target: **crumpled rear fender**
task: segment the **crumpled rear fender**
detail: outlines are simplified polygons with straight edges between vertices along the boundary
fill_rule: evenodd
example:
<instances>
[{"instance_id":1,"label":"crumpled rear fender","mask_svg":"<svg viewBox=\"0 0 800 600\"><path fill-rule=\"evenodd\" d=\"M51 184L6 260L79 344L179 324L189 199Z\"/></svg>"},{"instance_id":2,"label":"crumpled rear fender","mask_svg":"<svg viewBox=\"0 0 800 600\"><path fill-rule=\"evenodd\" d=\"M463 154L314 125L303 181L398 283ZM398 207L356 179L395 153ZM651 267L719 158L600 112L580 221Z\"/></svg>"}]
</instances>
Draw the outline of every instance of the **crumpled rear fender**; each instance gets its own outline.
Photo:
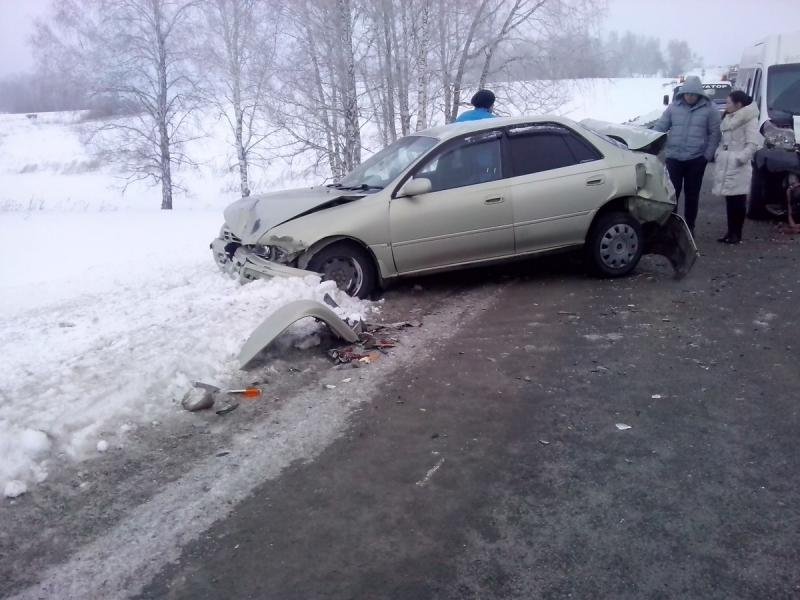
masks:
<instances>
[{"instance_id":1,"label":"crumpled rear fender","mask_svg":"<svg viewBox=\"0 0 800 600\"><path fill-rule=\"evenodd\" d=\"M323 322L339 337L351 343L358 341L358 337L354 330L341 319L328 307L318 302L311 300L297 300L289 303L281 307L264 320L253 332L245 343L239 355L240 368L246 368L262 350L269 346L273 341L294 323L301 319L310 317Z\"/></svg>"},{"instance_id":2,"label":"crumpled rear fender","mask_svg":"<svg viewBox=\"0 0 800 600\"><path fill-rule=\"evenodd\" d=\"M664 256L669 260L675 271L675 279L681 279L687 275L698 258L698 250L692 234L683 218L672 212L663 224L652 223L645 229L645 243L644 252L648 254L658 254Z\"/></svg>"}]
</instances>

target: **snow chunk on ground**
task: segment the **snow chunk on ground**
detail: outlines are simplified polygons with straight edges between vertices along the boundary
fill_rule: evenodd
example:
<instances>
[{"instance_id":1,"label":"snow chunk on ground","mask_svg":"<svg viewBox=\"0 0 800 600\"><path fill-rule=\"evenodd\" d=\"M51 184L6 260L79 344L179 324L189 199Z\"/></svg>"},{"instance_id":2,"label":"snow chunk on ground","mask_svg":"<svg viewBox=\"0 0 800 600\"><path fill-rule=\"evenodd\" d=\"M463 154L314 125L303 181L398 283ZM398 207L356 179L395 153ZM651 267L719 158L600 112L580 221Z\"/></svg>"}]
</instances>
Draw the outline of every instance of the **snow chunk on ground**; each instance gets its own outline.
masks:
<instances>
[{"instance_id":1,"label":"snow chunk on ground","mask_svg":"<svg viewBox=\"0 0 800 600\"><path fill-rule=\"evenodd\" d=\"M18 497L23 494L27 492L27 487L25 483L21 481L17 480L13 480L6 483L4 489L4 494L6 498L12 499Z\"/></svg>"}]
</instances>

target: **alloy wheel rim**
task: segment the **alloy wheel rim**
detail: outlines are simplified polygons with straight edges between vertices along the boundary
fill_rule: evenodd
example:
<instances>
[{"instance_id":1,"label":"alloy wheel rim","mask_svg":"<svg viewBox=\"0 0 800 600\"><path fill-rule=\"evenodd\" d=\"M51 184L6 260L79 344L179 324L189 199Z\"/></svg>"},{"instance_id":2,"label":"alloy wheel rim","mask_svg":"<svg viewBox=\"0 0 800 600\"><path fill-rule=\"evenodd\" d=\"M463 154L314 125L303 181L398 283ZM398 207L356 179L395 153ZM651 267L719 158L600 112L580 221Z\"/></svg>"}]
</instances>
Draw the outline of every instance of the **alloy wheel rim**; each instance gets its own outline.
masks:
<instances>
[{"instance_id":1,"label":"alloy wheel rim","mask_svg":"<svg viewBox=\"0 0 800 600\"><path fill-rule=\"evenodd\" d=\"M344 291L351 296L355 296L361 288L363 283L363 270L357 260L351 257L332 257L325 262L322 266L322 271L324 279L334 281L339 289Z\"/></svg>"}]
</instances>

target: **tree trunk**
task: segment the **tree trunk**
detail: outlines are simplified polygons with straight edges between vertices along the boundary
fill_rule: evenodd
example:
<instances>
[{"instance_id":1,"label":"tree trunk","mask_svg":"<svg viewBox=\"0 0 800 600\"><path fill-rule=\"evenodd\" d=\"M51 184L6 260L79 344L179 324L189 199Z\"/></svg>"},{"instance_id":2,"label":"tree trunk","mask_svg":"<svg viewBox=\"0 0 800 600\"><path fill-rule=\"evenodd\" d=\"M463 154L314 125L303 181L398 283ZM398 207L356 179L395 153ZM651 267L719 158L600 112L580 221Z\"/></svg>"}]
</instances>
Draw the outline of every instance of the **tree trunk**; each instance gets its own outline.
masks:
<instances>
[{"instance_id":1,"label":"tree trunk","mask_svg":"<svg viewBox=\"0 0 800 600\"><path fill-rule=\"evenodd\" d=\"M397 137L395 107L396 84L395 77L395 65L400 63L400 57L392 54L394 47L392 34L394 17L393 0L383 0L381 8L383 19L383 39L384 61L383 68L386 90L384 98L385 125L390 142L396 141Z\"/></svg>"},{"instance_id":2,"label":"tree trunk","mask_svg":"<svg viewBox=\"0 0 800 600\"><path fill-rule=\"evenodd\" d=\"M168 103L167 63L166 37L163 28L163 19L160 0L154 0L153 5L154 26L157 45L156 59L157 79L158 86L157 95L156 119L159 136L159 158L160 176L162 191L162 200L161 209L170 211L173 207L171 169L170 139L167 120Z\"/></svg>"},{"instance_id":3,"label":"tree trunk","mask_svg":"<svg viewBox=\"0 0 800 600\"><path fill-rule=\"evenodd\" d=\"M482 0L476 11L469 29L460 57L452 88L452 101L450 113L451 120L455 120L459 109L462 82L474 37L484 11L488 3L488 0Z\"/></svg>"},{"instance_id":4,"label":"tree trunk","mask_svg":"<svg viewBox=\"0 0 800 600\"><path fill-rule=\"evenodd\" d=\"M397 71L397 94L400 115L401 129L402 135L405 136L410 133L410 125L411 117L409 103L408 68L409 55L408 48L409 31L408 14L408 10L406 4L402 3L400 7L401 13L402 37L398 40L397 27L395 23L396 19L393 19L392 30L392 38L395 48Z\"/></svg>"},{"instance_id":5,"label":"tree trunk","mask_svg":"<svg viewBox=\"0 0 800 600\"><path fill-rule=\"evenodd\" d=\"M341 100L344 118L344 148L345 168L348 172L361 163L361 143L357 88L355 74L356 70L353 46L352 17L352 9L350 0L337 0L337 16L339 20L340 45L339 50L342 55L342 71Z\"/></svg>"},{"instance_id":6,"label":"tree trunk","mask_svg":"<svg viewBox=\"0 0 800 600\"><path fill-rule=\"evenodd\" d=\"M428 116L427 118L428 89L429 76L428 69L429 22L430 10L430 0L423 0L419 35L417 61L418 78L417 101L418 113L417 111L416 132L427 128Z\"/></svg>"},{"instance_id":7,"label":"tree trunk","mask_svg":"<svg viewBox=\"0 0 800 600\"><path fill-rule=\"evenodd\" d=\"M448 31L446 27L445 10L446 5L443 3L439 3L438 8L439 48L440 70L442 81L442 88L444 100L445 121L449 123L455 120L455 115L451 115L452 95L452 90L450 78L450 68L448 62L447 49Z\"/></svg>"}]
</instances>

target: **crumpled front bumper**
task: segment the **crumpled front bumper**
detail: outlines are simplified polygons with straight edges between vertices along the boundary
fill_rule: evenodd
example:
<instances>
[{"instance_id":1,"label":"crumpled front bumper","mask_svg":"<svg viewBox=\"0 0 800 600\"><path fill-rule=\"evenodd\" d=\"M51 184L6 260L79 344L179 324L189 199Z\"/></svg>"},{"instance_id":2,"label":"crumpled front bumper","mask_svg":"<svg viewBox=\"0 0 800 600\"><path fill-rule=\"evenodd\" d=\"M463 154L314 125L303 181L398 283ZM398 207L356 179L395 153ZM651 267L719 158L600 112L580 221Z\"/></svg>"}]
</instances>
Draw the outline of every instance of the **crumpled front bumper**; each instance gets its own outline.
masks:
<instances>
[{"instance_id":1,"label":"crumpled front bumper","mask_svg":"<svg viewBox=\"0 0 800 600\"><path fill-rule=\"evenodd\" d=\"M217 238L211 242L210 247L215 261L223 271L243 281L248 281L261 278L290 277L304 277L317 274L313 272L288 266L264 259L245 247L240 245L233 244L228 240L221 238Z\"/></svg>"},{"instance_id":2,"label":"crumpled front bumper","mask_svg":"<svg viewBox=\"0 0 800 600\"><path fill-rule=\"evenodd\" d=\"M650 230L645 239L645 254L658 254L666 257L674 268L676 279L681 279L687 275L698 258L698 250L692 234L684 219L675 213L671 213L666 221Z\"/></svg>"}]
</instances>

